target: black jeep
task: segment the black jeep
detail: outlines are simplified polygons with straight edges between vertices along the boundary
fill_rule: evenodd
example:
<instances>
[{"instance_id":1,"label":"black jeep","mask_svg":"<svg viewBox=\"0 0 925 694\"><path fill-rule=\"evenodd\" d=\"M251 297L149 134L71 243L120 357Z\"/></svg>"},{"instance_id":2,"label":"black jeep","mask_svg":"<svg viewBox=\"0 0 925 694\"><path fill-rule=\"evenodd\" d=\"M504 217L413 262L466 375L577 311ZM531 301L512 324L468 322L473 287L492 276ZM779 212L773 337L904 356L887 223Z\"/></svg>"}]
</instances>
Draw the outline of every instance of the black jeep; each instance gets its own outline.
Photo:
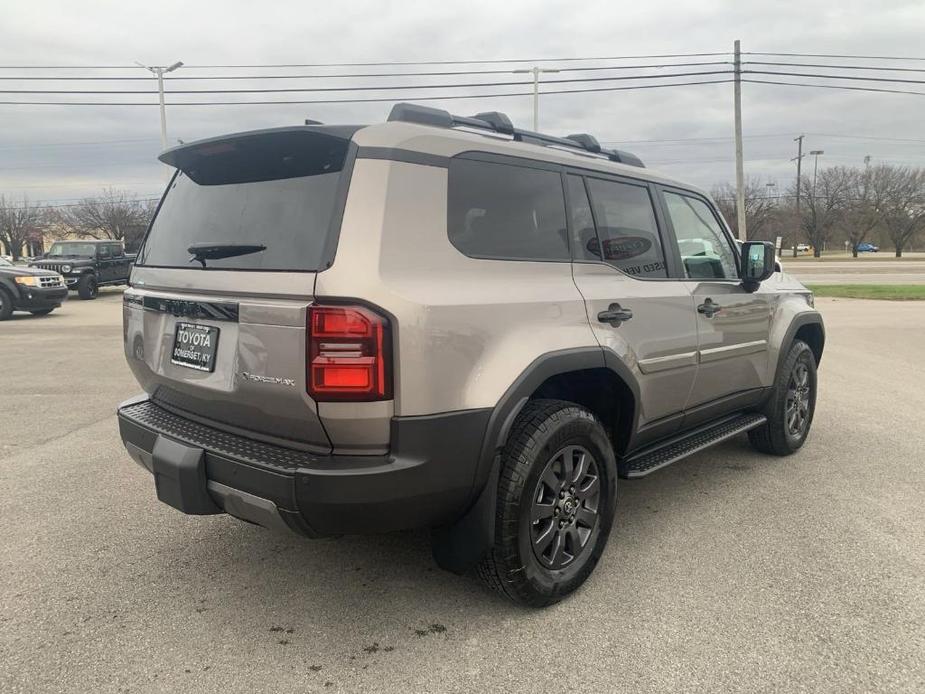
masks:
<instances>
[{"instance_id":1,"label":"black jeep","mask_svg":"<svg viewBox=\"0 0 925 694\"><path fill-rule=\"evenodd\" d=\"M0 321L7 320L14 310L26 311L36 315L45 315L58 308L67 297L67 290L61 276L55 272L16 266L0 257Z\"/></svg>"},{"instance_id":2,"label":"black jeep","mask_svg":"<svg viewBox=\"0 0 925 694\"><path fill-rule=\"evenodd\" d=\"M82 240L78 241L58 241L53 244L50 250L39 259L33 261L29 266L56 271L64 277L67 288L78 292L81 299L95 299L101 286L123 285L127 283L135 255L125 253L122 243L117 241Z\"/></svg>"}]
</instances>

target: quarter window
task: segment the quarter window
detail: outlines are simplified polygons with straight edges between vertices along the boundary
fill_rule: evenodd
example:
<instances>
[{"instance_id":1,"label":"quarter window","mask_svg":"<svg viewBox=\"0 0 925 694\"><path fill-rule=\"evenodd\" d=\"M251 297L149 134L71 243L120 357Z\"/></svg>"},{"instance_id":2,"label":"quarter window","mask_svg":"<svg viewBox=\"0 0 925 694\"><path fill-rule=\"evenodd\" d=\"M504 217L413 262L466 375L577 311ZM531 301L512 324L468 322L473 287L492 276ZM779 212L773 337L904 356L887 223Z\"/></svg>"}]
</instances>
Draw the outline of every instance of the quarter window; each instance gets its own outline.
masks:
<instances>
[{"instance_id":1,"label":"quarter window","mask_svg":"<svg viewBox=\"0 0 925 694\"><path fill-rule=\"evenodd\" d=\"M666 278L668 274L651 197L646 187L632 184L600 179L588 178L587 184L596 225L596 237L582 240L583 246L578 257L593 258L605 261L629 275L646 278Z\"/></svg>"},{"instance_id":2,"label":"quarter window","mask_svg":"<svg viewBox=\"0 0 925 694\"><path fill-rule=\"evenodd\" d=\"M727 237L708 205L700 199L666 191L664 197L674 231L686 277L692 279L734 279L738 276L735 255Z\"/></svg>"},{"instance_id":3,"label":"quarter window","mask_svg":"<svg viewBox=\"0 0 925 694\"><path fill-rule=\"evenodd\" d=\"M524 260L569 260L564 199L560 173L506 164L465 159L452 159L449 166L448 187L448 232L451 243L465 255L478 258Z\"/></svg>"}]
</instances>

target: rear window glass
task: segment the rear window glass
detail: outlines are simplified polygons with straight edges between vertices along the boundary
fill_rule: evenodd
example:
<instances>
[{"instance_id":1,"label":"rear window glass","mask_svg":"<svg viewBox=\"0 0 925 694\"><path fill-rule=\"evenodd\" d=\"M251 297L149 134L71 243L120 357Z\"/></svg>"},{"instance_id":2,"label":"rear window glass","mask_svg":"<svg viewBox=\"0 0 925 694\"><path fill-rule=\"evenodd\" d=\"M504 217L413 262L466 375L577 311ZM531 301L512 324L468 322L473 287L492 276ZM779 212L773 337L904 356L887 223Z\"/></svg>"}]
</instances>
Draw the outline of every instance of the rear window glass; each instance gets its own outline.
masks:
<instances>
[{"instance_id":1,"label":"rear window glass","mask_svg":"<svg viewBox=\"0 0 925 694\"><path fill-rule=\"evenodd\" d=\"M464 254L475 258L526 260L569 260L564 198L560 174L555 172L504 164L462 159L452 159L449 167L448 190L448 232L451 243Z\"/></svg>"},{"instance_id":2,"label":"rear window glass","mask_svg":"<svg viewBox=\"0 0 925 694\"><path fill-rule=\"evenodd\" d=\"M207 268L279 271L317 271L323 269L327 261L325 251L337 205L339 188L347 150L347 140L305 133L248 138L212 143L177 153L170 162L182 169L170 186L137 259L137 264L158 267L199 268L188 248L194 244L242 244L265 246L265 250L232 257L207 259Z\"/></svg>"}]
</instances>

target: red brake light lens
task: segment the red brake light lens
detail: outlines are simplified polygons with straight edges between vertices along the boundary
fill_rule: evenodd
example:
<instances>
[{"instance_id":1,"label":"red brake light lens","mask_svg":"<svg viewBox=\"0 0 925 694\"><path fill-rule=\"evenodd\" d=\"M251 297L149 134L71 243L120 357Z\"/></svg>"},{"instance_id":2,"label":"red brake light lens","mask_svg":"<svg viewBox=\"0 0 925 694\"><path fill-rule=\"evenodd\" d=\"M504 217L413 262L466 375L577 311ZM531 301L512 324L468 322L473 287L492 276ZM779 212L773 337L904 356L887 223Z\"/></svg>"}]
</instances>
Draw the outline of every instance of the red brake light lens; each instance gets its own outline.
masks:
<instances>
[{"instance_id":1,"label":"red brake light lens","mask_svg":"<svg viewBox=\"0 0 925 694\"><path fill-rule=\"evenodd\" d=\"M389 320L364 306L322 306L314 305L309 308L308 326L307 391L317 401L371 401L391 399L391 337Z\"/></svg>"}]
</instances>

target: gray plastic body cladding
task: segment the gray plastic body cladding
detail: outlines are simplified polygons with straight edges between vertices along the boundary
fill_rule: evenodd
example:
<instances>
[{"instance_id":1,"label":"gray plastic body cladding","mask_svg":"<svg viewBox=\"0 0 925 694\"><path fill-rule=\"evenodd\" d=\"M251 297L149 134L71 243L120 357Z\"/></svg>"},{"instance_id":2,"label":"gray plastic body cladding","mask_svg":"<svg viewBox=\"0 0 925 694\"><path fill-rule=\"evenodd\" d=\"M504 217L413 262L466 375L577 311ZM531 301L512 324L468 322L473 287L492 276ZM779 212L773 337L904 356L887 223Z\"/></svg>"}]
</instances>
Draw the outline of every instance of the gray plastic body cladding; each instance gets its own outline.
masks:
<instances>
[{"instance_id":1,"label":"gray plastic body cladding","mask_svg":"<svg viewBox=\"0 0 925 694\"><path fill-rule=\"evenodd\" d=\"M119 410L120 433L128 451L143 465L159 441L172 440L185 447L202 449L206 484L214 482L273 503L285 518L286 512L297 514L309 535L383 532L451 523L463 514L471 499L472 483L490 411L480 410L392 420L393 452L387 456L351 456L323 455L261 443L184 419L143 398L126 402Z\"/></svg>"}]
</instances>

